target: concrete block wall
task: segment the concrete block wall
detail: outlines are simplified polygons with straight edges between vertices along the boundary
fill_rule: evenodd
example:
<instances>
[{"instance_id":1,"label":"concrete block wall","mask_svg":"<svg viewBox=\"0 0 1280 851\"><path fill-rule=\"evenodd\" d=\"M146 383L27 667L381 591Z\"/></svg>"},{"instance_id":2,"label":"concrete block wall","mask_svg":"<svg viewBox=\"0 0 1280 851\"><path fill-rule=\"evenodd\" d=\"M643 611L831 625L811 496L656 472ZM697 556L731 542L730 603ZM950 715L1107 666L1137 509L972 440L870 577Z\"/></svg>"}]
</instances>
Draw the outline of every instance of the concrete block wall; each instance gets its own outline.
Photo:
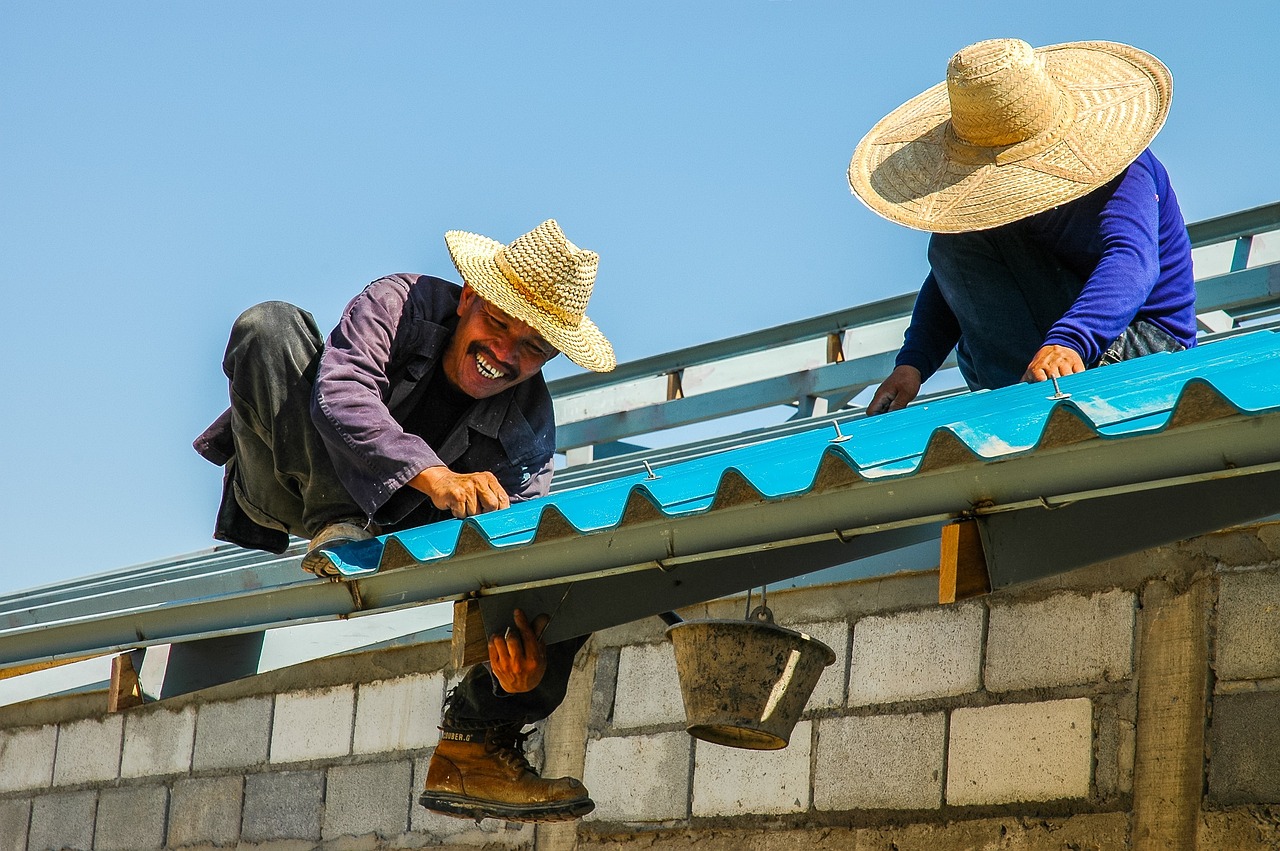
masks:
<instances>
[{"instance_id":1,"label":"concrete block wall","mask_svg":"<svg viewBox=\"0 0 1280 851\"><path fill-rule=\"evenodd\" d=\"M437 736L440 703L452 679L446 643L321 660L160 704L108 715L102 693L0 708L0 851L251 848L260 851L359 851L436 846L526 849L781 849L1123 848L1252 849L1280 847L1280 525L1208 536L954 606L936 605L936 575L926 573L770 594L777 620L831 645L838 660L824 671L787 748L772 752L738 751L689 738L673 654L656 619L599 633L580 656L566 705L534 738L534 763L554 759L555 772L582 775L598 806L579 823L541 826L459 820L428 813L415 804ZM696 606L685 617L741 617L741 600ZM1176 788L1165 780L1178 760L1189 772Z\"/></svg>"},{"instance_id":2,"label":"concrete block wall","mask_svg":"<svg viewBox=\"0 0 1280 851\"><path fill-rule=\"evenodd\" d=\"M93 851L204 848L215 846L293 849L331 845L347 848L413 847L443 843L529 845L533 829L500 824L477 827L473 822L433 817L416 805L416 793L437 735L446 676L440 671L228 699L195 698L182 707L156 703L121 713L0 729L0 851L36 851L67 848Z\"/></svg>"},{"instance_id":3,"label":"concrete block wall","mask_svg":"<svg viewBox=\"0 0 1280 851\"><path fill-rule=\"evenodd\" d=\"M1013 599L946 606L933 605L836 621L796 623L801 630L821 637L837 652L837 663L827 669L786 749L767 753L680 739L685 720L669 643L622 646L613 694L597 696L596 705L613 707L587 746L585 782L599 800L611 802L588 817L588 821L663 824L686 818L756 816L877 810L951 813L958 808L1063 801L1096 808L1128 792L1116 783L1121 756L1133 752L1096 733L1103 707L1123 706L1132 693L1137 594L1115 589L1091 594L1064 591L1027 603ZM660 793L635 794L636 778L663 775ZM774 605L776 614L803 609L803 595L795 594ZM1104 776L1095 776L1095 763L1111 766Z\"/></svg>"}]
</instances>

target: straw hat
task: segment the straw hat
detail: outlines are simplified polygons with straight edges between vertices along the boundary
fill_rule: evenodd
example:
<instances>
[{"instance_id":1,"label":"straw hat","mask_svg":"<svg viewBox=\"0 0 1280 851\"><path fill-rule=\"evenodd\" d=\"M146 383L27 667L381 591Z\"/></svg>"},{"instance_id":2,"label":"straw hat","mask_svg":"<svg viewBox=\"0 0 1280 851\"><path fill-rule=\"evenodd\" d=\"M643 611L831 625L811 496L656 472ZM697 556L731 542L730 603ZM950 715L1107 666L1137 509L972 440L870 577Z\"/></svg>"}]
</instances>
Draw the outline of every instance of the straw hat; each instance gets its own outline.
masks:
<instances>
[{"instance_id":1,"label":"straw hat","mask_svg":"<svg viewBox=\"0 0 1280 851\"><path fill-rule=\"evenodd\" d=\"M884 117L858 144L848 170L849 183L859 199L881 216L915 229L952 233L992 228L1041 212L1087 194L1124 170L1150 143L1168 115L1172 90L1171 73L1156 57L1135 48L1112 42L1074 42L1035 49L1020 39L996 39L968 46L951 58L945 82L931 88Z\"/></svg>"},{"instance_id":2,"label":"straw hat","mask_svg":"<svg viewBox=\"0 0 1280 851\"><path fill-rule=\"evenodd\" d=\"M506 246L481 235L456 230L445 233L445 240L453 261L467 285L485 300L504 312L528 324L576 364L595 372L606 372L615 368L616 362L611 344L584 312L592 291L599 259L598 254L577 247L566 238L555 220L548 220Z\"/></svg>"}]
</instances>

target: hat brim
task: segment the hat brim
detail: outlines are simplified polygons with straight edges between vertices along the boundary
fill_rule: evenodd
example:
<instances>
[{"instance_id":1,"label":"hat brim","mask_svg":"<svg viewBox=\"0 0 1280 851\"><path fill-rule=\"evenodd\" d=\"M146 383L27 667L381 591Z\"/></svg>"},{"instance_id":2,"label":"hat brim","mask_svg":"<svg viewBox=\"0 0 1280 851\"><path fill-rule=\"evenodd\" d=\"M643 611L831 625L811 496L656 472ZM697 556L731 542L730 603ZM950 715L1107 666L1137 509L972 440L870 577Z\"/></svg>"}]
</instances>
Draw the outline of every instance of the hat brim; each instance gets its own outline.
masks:
<instances>
[{"instance_id":1,"label":"hat brim","mask_svg":"<svg viewBox=\"0 0 1280 851\"><path fill-rule=\"evenodd\" d=\"M1111 42L1073 42L1036 49L1049 74L1072 101L1075 117L1065 134L1049 147L1013 162L995 162L1002 149L987 149L989 162L962 161L953 155L947 139L951 109L945 82L931 88L884 117L858 144L847 172L850 186L859 199L877 214L908 227L931 232L952 233L987 229L1012 222L1079 198L1117 176L1150 144L1168 116L1173 83L1168 69L1156 57L1130 46Z\"/></svg>"},{"instance_id":2,"label":"hat brim","mask_svg":"<svg viewBox=\"0 0 1280 851\"><path fill-rule=\"evenodd\" d=\"M608 372L615 368L616 360L612 346L592 320L583 315L578 325L571 325L532 304L515 290L497 264L496 257L503 244L482 235L461 231L450 231L445 234L445 240L452 259L465 283L483 299L509 315L526 323L575 364L594 372Z\"/></svg>"}]
</instances>

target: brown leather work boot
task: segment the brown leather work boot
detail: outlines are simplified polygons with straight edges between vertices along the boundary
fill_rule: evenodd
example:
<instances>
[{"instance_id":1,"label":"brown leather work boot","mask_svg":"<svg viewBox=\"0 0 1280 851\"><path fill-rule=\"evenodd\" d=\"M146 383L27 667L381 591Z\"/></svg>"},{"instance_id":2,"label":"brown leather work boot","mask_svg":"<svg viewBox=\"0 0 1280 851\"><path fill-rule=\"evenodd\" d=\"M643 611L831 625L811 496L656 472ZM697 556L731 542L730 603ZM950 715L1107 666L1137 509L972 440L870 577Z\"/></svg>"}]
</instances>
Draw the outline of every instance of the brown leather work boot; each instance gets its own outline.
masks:
<instances>
[{"instance_id":1,"label":"brown leather work boot","mask_svg":"<svg viewBox=\"0 0 1280 851\"><path fill-rule=\"evenodd\" d=\"M546 822L572 820L593 811L594 804L581 782L571 777L544 779L535 772L525 757L522 747L525 735L513 727L476 731L444 730L430 762L424 791L419 798L420 804L430 810L452 816L479 820L488 817L518 822Z\"/></svg>"}]
</instances>

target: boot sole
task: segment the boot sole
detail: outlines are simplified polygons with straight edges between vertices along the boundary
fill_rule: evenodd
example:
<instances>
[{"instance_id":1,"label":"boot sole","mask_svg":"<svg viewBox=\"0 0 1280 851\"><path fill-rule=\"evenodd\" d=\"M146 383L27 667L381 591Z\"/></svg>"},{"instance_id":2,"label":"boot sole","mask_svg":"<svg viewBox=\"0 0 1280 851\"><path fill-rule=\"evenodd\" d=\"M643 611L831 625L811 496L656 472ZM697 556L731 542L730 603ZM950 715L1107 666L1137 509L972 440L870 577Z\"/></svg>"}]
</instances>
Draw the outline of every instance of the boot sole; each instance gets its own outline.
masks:
<instances>
[{"instance_id":1,"label":"boot sole","mask_svg":"<svg viewBox=\"0 0 1280 851\"><path fill-rule=\"evenodd\" d=\"M431 811L451 816L479 821L484 818L492 818L515 822L555 822L575 820L593 811L596 805L589 797L566 801L521 807L459 795L443 794L429 794L425 792L419 798L420 805Z\"/></svg>"}]
</instances>

